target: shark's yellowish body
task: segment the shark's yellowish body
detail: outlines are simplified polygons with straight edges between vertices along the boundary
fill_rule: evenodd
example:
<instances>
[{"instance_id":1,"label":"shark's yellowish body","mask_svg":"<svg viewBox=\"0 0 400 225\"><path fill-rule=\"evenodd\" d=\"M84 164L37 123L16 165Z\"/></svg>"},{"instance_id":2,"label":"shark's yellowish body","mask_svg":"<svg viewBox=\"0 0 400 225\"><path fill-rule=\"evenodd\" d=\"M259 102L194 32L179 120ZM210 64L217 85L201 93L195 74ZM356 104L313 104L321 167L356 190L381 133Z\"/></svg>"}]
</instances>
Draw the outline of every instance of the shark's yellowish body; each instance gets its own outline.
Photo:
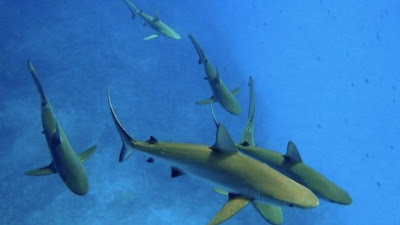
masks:
<instances>
[{"instance_id":1,"label":"shark's yellowish body","mask_svg":"<svg viewBox=\"0 0 400 225\"><path fill-rule=\"evenodd\" d=\"M155 33L143 39L145 40L149 40L158 37L160 34L172 39L181 39L181 36L171 28L163 22L160 20L157 10L154 17L151 16L138 9L134 4L127 0L124 0L124 1L126 5L132 13L132 17L134 18L136 14L143 18L146 23L155 31Z\"/></svg>"},{"instance_id":2,"label":"shark's yellowish body","mask_svg":"<svg viewBox=\"0 0 400 225\"><path fill-rule=\"evenodd\" d=\"M64 182L71 191L78 195L84 195L88 192L89 188L88 176L82 164L84 162L90 157L95 150L96 146L92 147L78 155L75 152L71 146L65 134L57 120L55 115L49 102L44 94L43 90L39 81L38 75L32 63L28 59L28 66L39 92L41 99L41 113L43 129L51 155L52 161L48 166L26 172L26 175L38 176L47 175L55 173L58 173Z\"/></svg>"},{"instance_id":3,"label":"shark's yellowish body","mask_svg":"<svg viewBox=\"0 0 400 225\"><path fill-rule=\"evenodd\" d=\"M161 142L152 137L149 141L139 141L131 137L122 126L115 113L109 95L108 97L110 110L115 124L123 143L119 161L121 162L130 156L135 149L140 151L148 156L153 157L166 161L172 166L173 170L194 175L199 177L225 190L229 193L229 199L226 203L209 224L219 224L234 215L249 203L253 201L263 207L263 202L273 202L277 204L296 206L304 208L311 208L316 207L319 203L318 198L308 189L273 169L267 165L243 154L238 151L229 134L225 127L221 124L217 124L216 143L212 146L194 144Z\"/></svg>"},{"instance_id":4,"label":"shark's yellowish body","mask_svg":"<svg viewBox=\"0 0 400 225\"><path fill-rule=\"evenodd\" d=\"M231 91L229 90L221 79L218 72L211 64L205 55L202 49L198 43L190 33L189 38L192 42L198 54L199 58L199 63L202 63L204 66L206 74L206 78L208 81L212 91L213 95L209 98L199 101L196 104L200 105L209 104L216 102L220 103L220 104L225 110L234 115L240 115L241 111L240 105L234 96L240 91L239 87Z\"/></svg>"},{"instance_id":5,"label":"shark's yellowish body","mask_svg":"<svg viewBox=\"0 0 400 225\"><path fill-rule=\"evenodd\" d=\"M332 202L345 205L348 205L352 203L352 199L348 193L321 174L316 171L304 163L303 162L297 149L293 142L289 141L286 155L283 155L271 150L264 148L256 147L254 143L253 132L253 120L255 108L254 90L252 77L250 77L249 85L250 89L249 117L242 134L241 144L237 144L236 146L241 152L265 163L272 167L305 186L320 196Z\"/></svg>"}]
</instances>

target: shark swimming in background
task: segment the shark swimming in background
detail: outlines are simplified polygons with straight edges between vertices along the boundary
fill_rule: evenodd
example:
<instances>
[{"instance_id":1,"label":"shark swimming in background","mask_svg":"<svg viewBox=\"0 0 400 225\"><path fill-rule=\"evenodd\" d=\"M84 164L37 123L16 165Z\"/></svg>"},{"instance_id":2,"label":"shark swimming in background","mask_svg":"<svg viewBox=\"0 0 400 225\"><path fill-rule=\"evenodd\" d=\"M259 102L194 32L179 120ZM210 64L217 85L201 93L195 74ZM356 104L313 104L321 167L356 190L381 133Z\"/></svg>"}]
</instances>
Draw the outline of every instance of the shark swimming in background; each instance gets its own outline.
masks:
<instances>
[{"instance_id":1,"label":"shark swimming in background","mask_svg":"<svg viewBox=\"0 0 400 225\"><path fill-rule=\"evenodd\" d=\"M47 166L26 172L25 175L38 176L46 175L58 173L65 184L72 192L78 195L84 195L88 192L89 188L88 176L82 164L84 162L92 155L96 148L96 145L83 152L78 155L75 153L68 140L64 132L58 122L50 104L44 93L35 68L33 64L28 59L28 67L35 82L41 98L41 113L43 129L43 134L45 135L52 159L52 162Z\"/></svg>"},{"instance_id":2,"label":"shark swimming in background","mask_svg":"<svg viewBox=\"0 0 400 225\"><path fill-rule=\"evenodd\" d=\"M157 10L154 17L153 17L145 13L141 10L138 9L134 4L127 0L123 0L131 12L132 14L132 18L136 18L135 17L136 14L143 18L146 23L154 30L155 30L155 33L143 39L144 40L149 40L158 37L160 34L172 39L181 39L181 36L171 28L160 20L158 13L158 11Z\"/></svg>"},{"instance_id":3,"label":"shark swimming in background","mask_svg":"<svg viewBox=\"0 0 400 225\"><path fill-rule=\"evenodd\" d=\"M249 87L250 91L249 118L243 131L242 135L241 144L235 144L239 151L265 163L296 181L305 186L318 195L331 202L346 205L352 204L352 199L347 192L319 173L307 165L303 162L295 144L290 140L287 147L287 153L283 155L268 149L257 147L254 145L253 130L253 120L255 108L254 91L252 78L250 77Z\"/></svg>"},{"instance_id":4,"label":"shark swimming in background","mask_svg":"<svg viewBox=\"0 0 400 225\"><path fill-rule=\"evenodd\" d=\"M249 203L254 202L255 207L262 213L267 206L263 202L273 202L274 204L295 206L303 208L311 208L315 207L319 204L319 200L310 190L278 172L264 163L247 156L239 152L226 128L221 124L216 122L217 127L216 140L215 144L211 146L183 143L161 142L152 136L148 141L139 141L131 137L124 128L117 117L111 102L110 93L108 91L108 102L112 117L117 130L123 143L119 158L120 162L124 161L136 150L137 150L149 156L165 161L171 165L172 177L189 174L199 177L215 185L228 193L228 200L212 220L209 224L219 224L228 219L237 213Z\"/></svg>"},{"instance_id":5,"label":"shark swimming in background","mask_svg":"<svg viewBox=\"0 0 400 225\"><path fill-rule=\"evenodd\" d=\"M206 74L206 78L208 81L212 91L213 95L209 98L199 101L196 104L200 105L209 104L216 102L219 102L220 104L225 110L234 115L240 115L241 111L240 105L234 96L240 91L240 88L237 88L231 91L228 89L221 79L217 70L213 68L213 67L205 55L201 47L200 46L191 34L189 34L189 38L192 42L199 56L199 63L204 65L205 70Z\"/></svg>"}]
</instances>

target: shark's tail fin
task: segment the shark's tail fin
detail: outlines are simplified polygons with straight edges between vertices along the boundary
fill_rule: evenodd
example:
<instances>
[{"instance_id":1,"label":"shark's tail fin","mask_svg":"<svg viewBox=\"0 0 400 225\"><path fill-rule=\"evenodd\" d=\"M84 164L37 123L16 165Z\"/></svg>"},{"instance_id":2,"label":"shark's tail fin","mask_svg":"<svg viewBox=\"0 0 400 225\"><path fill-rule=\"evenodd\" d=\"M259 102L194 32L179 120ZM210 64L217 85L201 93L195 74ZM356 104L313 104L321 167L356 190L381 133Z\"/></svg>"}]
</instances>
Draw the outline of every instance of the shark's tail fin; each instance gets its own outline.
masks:
<instances>
[{"instance_id":1,"label":"shark's tail fin","mask_svg":"<svg viewBox=\"0 0 400 225\"><path fill-rule=\"evenodd\" d=\"M132 18L134 19L137 12L138 14L140 11L134 4L127 0L124 0L125 3L131 12L132 14Z\"/></svg>"},{"instance_id":2,"label":"shark's tail fin","mask_svg":"<svg viewBox=\"0 0 400 225\"><path fill-rule=\"evenodd\" d=\"M117 129L123 143L119 158L119 162L121 162L128 158L134 151L132 147L136 141L136 140L131 137L126 131L120 122L116 115L113 107L111 101L110 95L110 91L108 89L108 100L109 106L113 119L115 125Z\"/></svg>"},{"instance_id":3,"label":"shark's tail fin","mask_svg":"<svg viewBox=\"0 0 400 225\"><path fill-rule=\"evenodd\" d=\"M39 80L38 75L34 66L32 62L28 59L27 63L28 65L28 67L33 78L37 87L42 100L46 100L46 98L43 90Z\"/></svg>"},{"instance_id":4,"label":"shark's tail fin","mask_svg":"<svg viewBox=\"0 0 400 225\"><path fill-rule=\"evenodd\" d=\"M249 84L248 84L250 92L249 103L248 119L242 133L241 139L241 143L245 143L246 142L250 145L254 146L255 145L254 141L253 130L253 123L255 108L255 104L254 89L253 80L251 76L250 76L249 80Z\"/></svg>"},{"instance_id":5,"label":"shark's tail fin","mask_svg":"<svg viewBox=\"0 0 400 225\"><path fill-rule=\"evenodd\" d=\"M199 56L199 64L201 64L203 62L207 62L207 58L206 58L205 54L200 46L193 36L194 35L189 34L188 37L191 41L195 48Z\"/></svg>"}]
</instances>

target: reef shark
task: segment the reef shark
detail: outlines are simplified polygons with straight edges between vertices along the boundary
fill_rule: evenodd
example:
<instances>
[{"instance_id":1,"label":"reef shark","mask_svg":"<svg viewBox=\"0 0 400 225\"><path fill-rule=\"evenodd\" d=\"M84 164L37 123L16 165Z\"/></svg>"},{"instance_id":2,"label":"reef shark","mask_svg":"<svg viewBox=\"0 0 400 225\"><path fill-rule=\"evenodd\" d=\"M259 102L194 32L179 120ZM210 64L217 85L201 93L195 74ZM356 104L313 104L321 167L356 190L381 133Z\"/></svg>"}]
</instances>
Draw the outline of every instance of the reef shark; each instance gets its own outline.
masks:
<instances>
[{"instance_id":1,"label":"reef shark","mask_svg":"<svg viewBox=\"0 0 400 225\"><path fill-rule=\"evenodd\" d=\"M171 28L160 20L158 13L158 11L157 10L154 17L153 17L145 13L141 10L138 9L134 4L127 0L123 0L131 12L132 14L132 18L136 18L135 17L136 14L143 18L146 23L154 30L156 31L155 33L149 36L144 38L143 40L149 40L157 37L161 34L169 38L174 39L181 39L181 36Z\"/></svg>"},{"instance_id":2,"label":"reef shark","mask_svg":"<svg viewBox=\"0 0 400 225\"><path fill-rule=\"evenodd\" d=\"M43 134L45 135L52 159L52 162L47 166L26 172L25 175L40 176L58 173L65 184L72 192L78 195L84 195L88 192L89 188L88 176L82 164L84 162L92 155L96 148L96 145L83 152L78 155L76 154L70 144L70 143L58 122L50 104L45 95L41 85L34 65L28 59L28 67L38 89L41 99L41 114L43 129Z\"/></svg>"},{"instance_id":3,"label":"reef shark","mask_svg":"<svg viewBox=\"0 0 400 225\"><path fill-rule=\"evenodd\" d=\"M199 56L199 63L204 65L205 70L206 74L206 78L208 81L212 91L213 95L209 98L199 101L196 104L200 105L209 104L216 102L219 102L224 109L230 113L234 115L240 115L241 111L240 105L234 96L240 91L240 88L237 88L231 91L228 89L221 79L219 74L217 70L213 68L213 67L205 55L201 47L200 46L191 34L189 34L189 38L192 42Z\"/></svg>"},{"instance_id":4,"label":"reef shark","mask_svg":"<svg viewBox=\"0 0 400 225\"><path fill-rule=\"evenodd\" d=\"M264 202L273 202L276 204L295 206L303 208L311 208L315 207L319 204L319 200L310 190L278 172L264 163L247 156L239 152L227 130L222 124L217 123L216 143L212 146L194 144L166 142L161 142L152 136L148 141L139 141L131 137L122 125L117 117L111 102L110 93L108 91L108 102L112 117L117 130L123 143L119 158L120 162L124 161L136 150L137 150L149 156L165 161L171 165L172 173L172 177L184 174L191 174L209 182L227 191L229 197L226 203L211 221L209 224L218 224L230 218L251 202L255 202L260 211L263 212Z\"/></svg>"},{"instance_id":5,"label":"reef shark","mask_svg":"<svg viewBox=\"0 0 400 225\"><path fill-rule=\"evenodd\" d=\"M249 118L242 133L241 144L235 144L239 151L265 163L303 185L321 197L335 203L346 205L352 204L352 199L348 193L321 174L316 171L304 163L297 148L293 142L289 141L287 148L287 153L283 155L269 149L257 147L254 145L253 130L253 120L255 108L254 88L252 78L250 77L249 85L250 91Z\"/></svg>"}]
</instances>

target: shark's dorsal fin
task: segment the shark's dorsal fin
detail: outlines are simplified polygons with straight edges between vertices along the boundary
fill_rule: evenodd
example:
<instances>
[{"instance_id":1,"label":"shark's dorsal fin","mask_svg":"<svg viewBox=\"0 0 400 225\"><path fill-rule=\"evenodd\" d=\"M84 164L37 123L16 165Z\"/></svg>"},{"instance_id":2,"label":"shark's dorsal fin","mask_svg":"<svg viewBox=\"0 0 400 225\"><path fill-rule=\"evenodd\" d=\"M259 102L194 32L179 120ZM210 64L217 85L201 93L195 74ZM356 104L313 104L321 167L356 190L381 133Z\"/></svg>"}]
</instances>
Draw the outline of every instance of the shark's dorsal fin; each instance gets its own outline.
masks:
<instances>
[{"instance_id":1,"label":"shark's dorsal fin","mask_svg":"<svg viewBox=\"0 0 400 225\"><path fill-rule=\"evenodd\" d=\"M211 148L216 151L226 153L234 153L238 152L238 151L229 133L226 128L222 124L218 124L217 127L216 141L214 145Z\"/></svg>"},{"instance_id":2,"label":"shark's dorsal fin","mask_svg":"<svg viewBox=\"0 0 400 225\"><path fill-rule=\"evenodd\" d=\"M274 225L279 225L283 223L283 215L281 207L276 206L272 205L253 202L253 205L263 217L266 220L271 224Z\"/></svg>"},{"instance_id":3,"label":"shark's dorsal fin","mask_svg":"<svg viewBox=\"0 0 400 225\"><path fill-rule=\"evenodd\" d=\"M146 162L149 163L153 163L154 161L155 160L151 157L147 159Z\"/></svg>"},{"instance_id":4,"label":"shark's dorsal fin","mask_svg":"<svg viewBox=\"0 0 400 225\"><path fill-rule=\"evenodd\" d=\"M184 175L185 173L183 172L179 169L175 167L171 167L171 177L173 178Z\"/></svg>"},{"instance_id":5,"label":"shark's dorsal fin","mask_svg":"<svg viewBox=\"0 0 400 225\"><path fill-rule=\"evenodd\" d=\"M216 68L216 75L212 81L213 85L216 85L220 83L221 81L219 73L218 68Z\"/></svg>"},{"instance_id":6,"label":"shark's dorsal fin","mask_svg":"<svg viewBox=\"0 0 400 225\"><path fill-rule=\"evenodd\" d=\"M40 176L47 175L55 173L57 173L56 169L53 162L52 161L49 165L41 168L35 169L24 173L27 175L34 176Z\"/></svg>"},{"instance_id":7,"label":"shark's dorsal fin","mask_svg":"<svg viewBox=\"0 0 400 225\"><path fill-rule=\"evenodd\" d=\"M231 217L238 213L238 212L246 206L252 200L242 195L230 194L229 193L229 198L228 200L222 208L218 211L217 215L213 218L209 224L210 225L216 225L221 223L227 220Z\"/></svg>"},{"instance_id":8,"label":"shark's dorsal fin","mask_svg":"<svg viewBox=\"0 0 400 225\"><path fill-rule=\"evenodd\" d=\"M154 144L158 143L158 140L152 136L150 136L149 140L147 142L150 144Z\"/></svg>"},{"instance_id":9,"label":"shark's dorsal fin","mask_svg":"<svg viewBox=\"0 0 400 225\"><path fill-rule=\"evenodd\" d=\"M55 148L60 144L62 140L60 132L60 128L58 122L56 122L56 125L54 133L51 138L51 140L49 144L51 146L49 147L53 149Z\"/></svg>"},{"instance_id":10,"label":"shark's dorsal fin","mask_svg":"<svg viewBox=\"0 0 400 225\"><path fill-rule=\"evenodd\" d=\"M91 147L78 155L78 156L80 160L82 164L83 163L89 159L96 149L98 147L95 145Z\"/></svg>"},{"instance_id":11,"label":"shark's dorsal fin","mask_svg":"<svg viewBox=\"0 0 400 225\"><path fill-rule=\"evenodd\" d=\"M153 18L153 22L157 22L160 21L158 10L159 9L156 9L155 14Z\"/></svg>"},{"instance_id":12,"label":"shark's dorsal fin","mask_svg":"<svg viewBox=\"0 0 400 225\"><path fill-rule=\"evenodd\" d=\"M287 159L288 159L292 162L297 163L301 163L302 161L301 157L296 146L295 145L292 141L289 141L288 144L287 148L287 152L286 155L283 156Z\"/></svg>"}]
</instances>

